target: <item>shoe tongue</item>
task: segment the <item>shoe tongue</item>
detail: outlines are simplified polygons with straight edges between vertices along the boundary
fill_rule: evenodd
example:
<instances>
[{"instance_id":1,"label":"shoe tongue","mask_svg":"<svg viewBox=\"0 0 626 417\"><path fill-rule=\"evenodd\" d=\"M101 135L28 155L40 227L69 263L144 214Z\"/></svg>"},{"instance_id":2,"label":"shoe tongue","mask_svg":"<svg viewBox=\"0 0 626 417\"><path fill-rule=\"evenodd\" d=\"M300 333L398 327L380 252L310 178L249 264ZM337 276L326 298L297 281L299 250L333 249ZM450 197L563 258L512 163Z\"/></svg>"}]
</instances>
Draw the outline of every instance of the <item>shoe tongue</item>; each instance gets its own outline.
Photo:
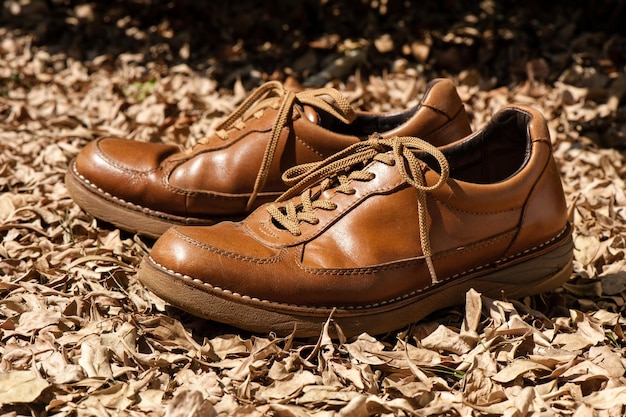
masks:
<instances>
[{"instance_id":1,"label":"shoe tongue","mask_svg":"<svg viewBox=\"0 0 626 417\"><path fill-rule=\"evenodd\" d=\"M303 108L303 112L306 118L310 121L315 124L319 124L320 120L319 115L316 110L312 107L304 104Z\"/></svg>"}]
</instances>

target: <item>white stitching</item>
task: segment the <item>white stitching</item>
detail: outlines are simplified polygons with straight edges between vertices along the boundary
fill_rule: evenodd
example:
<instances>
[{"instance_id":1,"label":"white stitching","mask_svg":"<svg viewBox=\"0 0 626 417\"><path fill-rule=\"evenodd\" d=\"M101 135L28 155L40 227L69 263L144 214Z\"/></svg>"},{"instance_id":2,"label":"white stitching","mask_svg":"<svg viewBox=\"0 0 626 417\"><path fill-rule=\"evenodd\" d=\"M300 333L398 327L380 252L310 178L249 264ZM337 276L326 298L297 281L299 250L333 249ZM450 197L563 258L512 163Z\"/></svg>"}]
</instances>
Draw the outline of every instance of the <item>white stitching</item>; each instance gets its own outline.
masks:
<instances>
[{"instance_id":1,"label":"white stitching","mask_svg":"<svg viewBox=\"0 0 626 417\"><path fill-rule=\"evenodd\" d=\"M165 213L153 210L148 208L125 200L113 195L94 184L80 173L78 171L74 162L71 166L72 172L85 184L99 193L104 195L108 198L116 202L121 205L129 206L128 208L132 209L136 211L144 212L144 214L149 214L155 217L159 217L165 219L177 219L175 218L187 219L181 216L169 216Z\"/></svg>"},{"instance_id":2,"label":"white stitching","mask_svg":"<svg viewBox=\"0 0 626 417\"><path fill-rule=\"evenodd\" d=\"M82 183L110 199L113 203L125 208L139 212L154 217L168 221L172 221L184 224L211 225L221 220L233 219L237 219L243 216L223 217L216 216L203 219L195 217L173 215L148 208L128 201L111 194L93 183L80 173L78 171L75 163L71 163L71 171L80 179ZM215 198L224 199L235 199L240 197L235 196L231 197L219 196L214 196ZM199 195L199 193L187 193L187 195Z\"/></svg>"},{"instance_id":3,"label":"white stitching","mask_svg":"<svg viewBox=\"0 0 626 417\"><path fill-rule=\"evenodd\" d=\"M435 285L432 284L422 288L389 300L385 300L372 304L360 306L344 306L340 307L324 306L311 306L277 302L244 295L220 288L203 281L175 271L165 267L149 256L149 260L159 268L174 276L196 283L216 291L247 300L279 306L288 307L304 308L322 310L331 310L335 308L342 310L361 310L374 308L404 300L424 292ZM437 284L441 284L461 276L476 272L495 264L501 264L539 249L548 245L562 237L568 229L566 226L559 234L547 241L534 247L502 259L467 270L440 280Z\"/></svg>"}]
</instances>

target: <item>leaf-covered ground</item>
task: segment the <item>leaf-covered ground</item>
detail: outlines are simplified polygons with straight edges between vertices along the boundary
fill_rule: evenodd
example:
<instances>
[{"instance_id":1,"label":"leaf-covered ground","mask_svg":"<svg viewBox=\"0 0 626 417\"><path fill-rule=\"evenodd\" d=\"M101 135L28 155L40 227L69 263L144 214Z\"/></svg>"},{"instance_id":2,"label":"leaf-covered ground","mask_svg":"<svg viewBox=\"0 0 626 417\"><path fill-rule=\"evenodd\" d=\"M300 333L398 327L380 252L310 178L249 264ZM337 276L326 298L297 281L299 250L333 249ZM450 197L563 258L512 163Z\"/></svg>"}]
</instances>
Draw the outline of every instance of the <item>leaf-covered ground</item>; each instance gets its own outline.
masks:
<instances>
[{"instance_id":1,"label":"leaf-covered ground","mask_svg":"<svg viewBox=\"0 0 626 417\"><path fill-rule=\"evenodd\" d=\"M430 416L623 416L626 412L625 306L626 286L626 159L622 151L626 144L626 38L622 32L624 2L594 1L576 9L570 1L544 2L441 1L419 6L396 0L341 2L333 0L212 2L142 0L101 2L61 0L9 0L2 2L0 34L0 416L210 416L214 415L337 416L407 415ZM106 135L190 145L208 133L253 88L268 79L338 87L359 108L386 112L416 104L430 78L447 76L455 80L475 128L481 128L495 111L509 103L525 103L540 109L548 119L574 228L575 262L571 281L552 293L520 300L490 299L469 291L465 305L437 313L396 333L375 337L365 334L351 340L331 340L326 331L311 341L255 334L196 319L164 303L136 282L135 269L153 242L120 231L87 215L70 200L63 179L68 163L89 140Z\"/></svg>"}]
</instances>

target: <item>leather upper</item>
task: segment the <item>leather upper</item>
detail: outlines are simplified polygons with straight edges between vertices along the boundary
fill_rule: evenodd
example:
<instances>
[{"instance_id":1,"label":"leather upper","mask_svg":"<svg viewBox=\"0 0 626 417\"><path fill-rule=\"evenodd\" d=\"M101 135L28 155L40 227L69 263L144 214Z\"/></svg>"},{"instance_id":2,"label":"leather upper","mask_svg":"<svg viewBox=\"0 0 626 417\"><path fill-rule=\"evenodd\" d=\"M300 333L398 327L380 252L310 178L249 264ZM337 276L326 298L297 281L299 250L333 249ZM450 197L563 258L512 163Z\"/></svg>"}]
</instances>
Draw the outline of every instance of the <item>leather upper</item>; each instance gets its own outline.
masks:
<instances>
[{"instance_id":1,"label":"leather upper","mask_svg":"<svg viewBox=\"0 0 626 417\"><path fill-rule=\"evenodd\" d=\"M470 133L470 126L461 101L451 81L443 79L431 82L420 103L412 109L395 113L375 113L357 112L350 124L344 124L326 111L298 102L298 92L285 124L278 134L272 159L268 163L267 175L256 198L251 196L269 144L272 130L280 114L273 102L257 112L251 111L223 132L207 138L192 148L186 149L170 144L137 142L118 138L104 138L91 142L80 153L72 166L76 176L96 190L105 199L115 199L116 203L130 205L135 208L193 217L230 216L243 214L265 202L272 201L288 188L281 179L282 172L295 165L318 161L375 133L385 136L406 135L420 136L436 145L443 145ZM279 104L283 93L273 99ZM266 104L273 97L264 98Z\"/></svg>"},{"instance_id":2,"label":"leather upper","mask_svg":"<svg viewBox=\"0 0 626 417\"><path fill-rule=\"evenodd\" d=\"M567 210L559 173L551 152L551 143L545 120L536 110L526 107L507 107L496 114L491 122L480 131L440 148L449 165L449 177L438 188L425 192L426 221L430 248L427 254L421 243L419 190L407 178L399 166L407 162L400 158L389 164L393 151L379 145L385 158L373 158L364 168L356 167L368 175L347 181L346 188L341 189L336 180L333 187L327 188L319 183L296 191L303 194L259 207L242 222L223 222L209 227L174 227L158 239L151 252L151 261L167 270L190 277L211 287L252 298L280 303L311 306L356 306L377 305L410 296L456 279L471 271L492 267L501 261L515 258L549 245L563 233L567 224ZM281 213L287 213L290 206L299 210L308 202L305 194L331 202L323 208L314 208L311 216L297 223L298 234L281 225L268 207L272 206ZM442 169L424 152L412 151L419 159L419 169L410 175L423 179L425 187L434 186L441 178ZM436 276L431 275L425 258L431 258Z\"/></svg>"}]
</instances>

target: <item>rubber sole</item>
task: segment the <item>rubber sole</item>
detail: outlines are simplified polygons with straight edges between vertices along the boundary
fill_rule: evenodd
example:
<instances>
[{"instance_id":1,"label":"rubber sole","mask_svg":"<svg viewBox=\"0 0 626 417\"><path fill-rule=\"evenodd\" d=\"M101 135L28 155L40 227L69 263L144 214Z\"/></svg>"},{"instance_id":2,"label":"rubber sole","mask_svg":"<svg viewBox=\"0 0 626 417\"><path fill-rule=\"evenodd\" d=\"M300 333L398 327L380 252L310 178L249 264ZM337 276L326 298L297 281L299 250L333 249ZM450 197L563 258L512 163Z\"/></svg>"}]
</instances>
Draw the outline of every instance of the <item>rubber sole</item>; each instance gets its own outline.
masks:
<instances>
[{"instance_id":1,"label":"rubber sole","mask_svg":"<svg viewBox=\"0 0 626 417\"><path fill-rule=\"evenodd\" d=\"M286 335L295 332L296 337L317 337L330 315L347 337L366 332L372 335L386 333L415 322L440 309L464 303L466 292L472 288L485 295L494 298L517 298L542 293L559 287L572 276L573 245L570 225L558 238L546 245L504 260L455 276L428 290L399 300L374 306L342 307L315 307L292 305L257 299L212 286L203 282L167 269L148 257L143 260L138 271L138 279L157 295L178 308L200 317L232 325L249 331L261 333L273 332L279 335Z\"/></svg>"},{"instance_id":2,"label":"rubber sole","mask_svg":"<svg viewBox=\"0 0 626 417\"><path fill-rule=\"evenodd\" d=\"M65 183L72 198L77 204L87 212L97 218L112 224L121 229L152 238L157 238L171 227L177 225L211 225L224 220L235 220L239 218L220 218L210 219L178 216L146 208L120 199L110 194L91 183L76 171L74 163L72 161L65 177Z\"/></svg>"}]
</instances>

